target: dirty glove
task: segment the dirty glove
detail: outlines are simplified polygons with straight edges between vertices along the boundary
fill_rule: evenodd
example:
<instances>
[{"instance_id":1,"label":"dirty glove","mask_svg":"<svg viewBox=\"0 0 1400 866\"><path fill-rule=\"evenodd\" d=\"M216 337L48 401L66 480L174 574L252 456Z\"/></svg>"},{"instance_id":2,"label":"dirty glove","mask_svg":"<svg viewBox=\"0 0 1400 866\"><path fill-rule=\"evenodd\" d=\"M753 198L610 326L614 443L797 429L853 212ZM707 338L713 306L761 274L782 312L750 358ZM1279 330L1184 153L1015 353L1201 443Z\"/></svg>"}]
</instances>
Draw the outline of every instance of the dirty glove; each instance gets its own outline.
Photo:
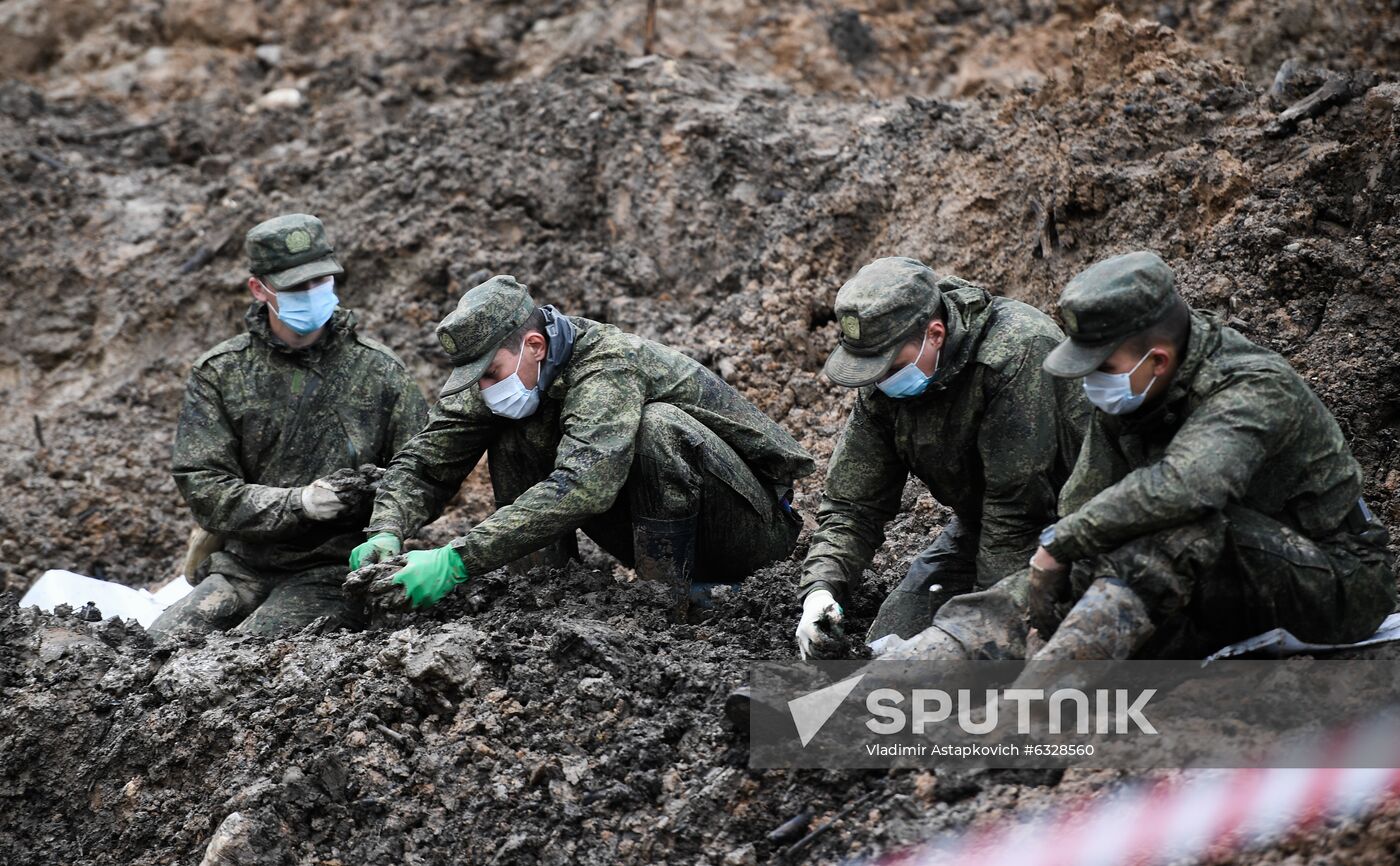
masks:
<instances>
[{"instance_id":1,"label":"dirty glove","mask_svg":"<svg viewBox=\"0 0 1400 866\"><path fill-rule=\"evenodd\" d=\"M815 657L820 657L823 646L830 643L833 636L840 636L842 632L841 625L844 611L827 589L816 589L809 593L803 601L803 613L795 633L800 655L804 659Z\"/></svg>"},{"instance_id":2,"label":"dirty glove","mask_svg":"<svg viewBox=\"0 0 1400 866\"><path fill-rule=\"evenodd\" d=\"M1056 630L1062 618L1059 606L1068 601L1070 593L1069 568L1056 560L1041 546L1030 560L1027 600L1029 625L1038 631L1042 639L1048 639Z\"/></svg>"},{"instance_id":3,"label":"dirty glove","mask_svg":"<svg viewBox=\"0 0 1400 866\"><path fill-rule=\"evenodd\" d=\"M310 519L318 521L330 520L345 514L350 508L350 504L341 499L331 483L323 478L312 482L301 489L300 497L303 510Z\"/></svg>"},{"instance_id":4,"label":"dirty glove","mask_svg":"<svg viewBox=\"0 0 1400 866\"><path fill-rule=\"evenodd\" d=\"M356 468L342 468L320 479L333 490L341 501L347 503L349 511L362 512L368 517L368 506L373 500L385 470L372 464L364 464Z\"/></svg>"},{"instance_id":5,"label":"dirty glove","mask_svg":"<svg viewBox=\"0 0 1400 866\"><path fill-rule=\"evenodd\" d=\"M181 572L191 586L198 585L208 573L207 568L201 568L213 553L222 550L224 546L224 537L209 532L201 527L195 526L192 530L188 540L186 553Z\"/></svg>"},{"instance_id":6,"label":"dirty glove","mask_svg":"<svg viewBox=\"0 0 1400 866\"><path fill-rule=\"evenodd\" d=\"M409 551L404 557L406 564L393 578L392 583L403 587L405 596L414 608L435 604L448 594L456 585L467 582L469 578L465 564L455 550L450 547L442 547L429 550Z\"/></svg>"},{"instance_id":7,"label":"dirty glove","mask_svg":"<svg viewBox=\"0 0 1400 866\"><path fill-rule=\"evenodd\" d=\"M391 532L379 532L369 537L367 541L355 547L350 554L349 565L352 570L356 570L364 566L376 563L399 554L402 548L402 543L398 536Z\"/></svg>"}]
</instances>

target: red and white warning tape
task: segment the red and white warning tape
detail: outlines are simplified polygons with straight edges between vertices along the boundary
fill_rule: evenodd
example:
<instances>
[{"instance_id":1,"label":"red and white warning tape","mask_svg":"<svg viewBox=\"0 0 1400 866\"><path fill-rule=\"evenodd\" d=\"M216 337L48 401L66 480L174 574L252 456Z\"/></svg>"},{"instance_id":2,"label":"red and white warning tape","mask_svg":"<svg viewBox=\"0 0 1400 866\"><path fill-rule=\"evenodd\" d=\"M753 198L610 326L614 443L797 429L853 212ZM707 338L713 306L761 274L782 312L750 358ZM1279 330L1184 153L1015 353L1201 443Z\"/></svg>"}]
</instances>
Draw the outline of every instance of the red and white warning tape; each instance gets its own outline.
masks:
<instances>
[{"instance_id":1,"label":"red and white warning tape","mask_svg":"<svg viewBox=\"0 0 1400 866\"><path fill-rule=\"evenodd\" d=\"M1269 845L1331 818L1363 816L1389 798L1400 796L1400 717L1390 713L1317 741L1288 763L1325 765L1312 768L1248 768L1221 770L1185 770L1174 778L1122 788L1022 820L1010 819L955 837L877 858L875 866L1142 866L1198 862ZM1348 763L1391 764L1387 767L1349 768Z\"/></svg>"}]
</instances>

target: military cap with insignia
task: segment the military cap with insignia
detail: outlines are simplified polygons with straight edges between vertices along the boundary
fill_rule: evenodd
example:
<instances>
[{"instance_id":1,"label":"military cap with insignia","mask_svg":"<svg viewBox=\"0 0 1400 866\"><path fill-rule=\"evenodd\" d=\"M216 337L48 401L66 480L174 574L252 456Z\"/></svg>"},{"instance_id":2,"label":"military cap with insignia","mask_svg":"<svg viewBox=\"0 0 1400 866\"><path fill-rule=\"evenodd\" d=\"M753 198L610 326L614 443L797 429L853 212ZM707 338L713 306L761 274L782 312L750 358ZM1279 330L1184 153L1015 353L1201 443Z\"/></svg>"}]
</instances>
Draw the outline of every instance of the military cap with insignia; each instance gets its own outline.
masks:
<instances>
[{"instance_id":1,"label":"military cap with insignia","mask_svg":"<svg viewBox=\"0 0 1400 866\"><path fill-rule=\"evenodd\" d=\"M1097 262L1074 277L1063 290L1059 302L1061 316L1068 338L1049 353L1042 364L1044 370L1057 377L1080 378L1096 370L1130 337L1142 332L1163 318L1178 303L1174 275L1170 267L1153 251L1137 251Z\"/></svg>"},{"instance_id":2,"label":"military cap with insignia","mask_svg":"<svg viewBox=\"0 0 1400 866\"><path fill-rule=\"evenodd\" d=\"M493 359L496 351L514 332L524 325L536 308L526 286L519 284L513 276L498 275L471 289L462 296L456 309L442 320L436 328L439 343L449 356L455 368L442 389L441 396L456 394L477 383Z\"/></svg>"},{"instance_id":3,"label":"military cap with insignia","mask_svg":"<svg viewBox=\"0 0 1400 866\"><path fill-rule=\"evenodd\" d=\"M309 214L295 213L276 217L260 223L248 232L245 238L245 250L250 262L250 271L272 289L280 291L323 276L343 274L343 269L336 260L322 221Z\"/></svg>"},{"instance_id":4,"label":"military cap with insignia","mask_svg":"<svg viewBox=\"0 0 1400 866\"><path fill-rule=\"evenodd\" d=\"M942 295L937 286L937 276L929 267L912 258L887 256L865 266L838 291L834 307L841 334L840 342L827 359L823 372L836 384L848 387L861 387L878 381L885 376L903 345L942 308Z\"/></svg>"}]
</instances>

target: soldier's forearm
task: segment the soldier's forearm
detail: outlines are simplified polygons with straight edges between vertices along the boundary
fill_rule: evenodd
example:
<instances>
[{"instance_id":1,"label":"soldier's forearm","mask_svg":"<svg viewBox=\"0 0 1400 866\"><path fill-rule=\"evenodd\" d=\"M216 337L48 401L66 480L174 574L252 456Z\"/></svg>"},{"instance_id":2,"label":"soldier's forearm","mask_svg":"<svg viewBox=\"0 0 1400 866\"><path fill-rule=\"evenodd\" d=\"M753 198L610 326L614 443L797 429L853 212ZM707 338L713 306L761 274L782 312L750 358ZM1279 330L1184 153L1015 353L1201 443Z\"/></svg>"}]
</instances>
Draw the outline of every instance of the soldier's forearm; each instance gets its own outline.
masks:
<instances>
[{"instance_id":1,"label":"soldier's forearm","mask_svg":"<svg viewBox=\"0 0 1400 866\"><path fill-rule=\"evenodd\" d=\"M803 598L810 592L817 588L826 588L840 601L848 597L852 584L852 575L859 576L865 567L855 563L849 558L839 557L818 549L814 546L804 562L797 590L798 597ZM869 558L861 560L868 564Z\"/></svg>"},{"instance_id":2,"label":"soldier's forearm","mask_svg":"<svg viewBox=\"0 0 1400 866\"><path fill-rule=\"evenodd\" d=\"M209 531L232 538L250 541L269 540L293 534L304 528L307 519L302 507L299 487L278 487L240 483L234 484L220 484L215 492L205 489L188 493L186 497L200 525Z\"/></svg>"},{"instance_id":3,"label":"soldier's forearm","mask_svg":"<svg viewBox=\"0 0 1400 866\"><path fill-rule=\"evenodd\" d=\"M473 574L484 573L507 564L544 547L588 520L607 511L620 496L620 486L607 479L625 477L625 473L616 473L601 480L585 477L586 473L556 469L545 479L526 490L511 504L503 506L452 544Z\"/></svg>"},{"instance_id":4,"label":"soldier's forearm","mask_svg":"<svg viewBox=\"0 0 1400 866\"><path fill-rule=\"evenodd\" d=\"M439 517L460 484L449 489L417 476L401 468L391 467L381 482L366 531L392 531L401 538L406 538Z\"/></svg>"}]
</instances>

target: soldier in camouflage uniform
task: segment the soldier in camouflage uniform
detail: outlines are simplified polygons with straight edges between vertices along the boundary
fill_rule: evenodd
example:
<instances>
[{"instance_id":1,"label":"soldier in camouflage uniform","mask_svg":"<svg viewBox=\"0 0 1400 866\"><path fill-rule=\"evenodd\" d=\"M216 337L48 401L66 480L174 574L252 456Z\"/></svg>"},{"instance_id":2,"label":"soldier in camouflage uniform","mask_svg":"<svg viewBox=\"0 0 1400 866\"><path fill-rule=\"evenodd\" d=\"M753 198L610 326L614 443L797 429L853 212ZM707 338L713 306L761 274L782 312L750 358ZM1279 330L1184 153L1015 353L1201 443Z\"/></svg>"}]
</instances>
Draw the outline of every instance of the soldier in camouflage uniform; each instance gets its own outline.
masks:
<instances>
[{"instance_id":1,"label":"soldier in camouflage uniform","mask_svg":"<svg viewBox=\"0 0 1400 866\"><path fill-rule=\"evenodd\" d=\"M242 633L268 634L328 616L334 625L354 625L341 593L347 555L359 540L370 510L370 495L357 496L336 480L364 464L383 464L426 423L427 403L401 361L386 347L357 333L353 313L337 307L333 276L341 273L319 219L296 213L266 221L248 232L246 243L252 274L248 284L256 301L244 316L248 331L218 345L193 362L180 417L173 457L173 475L199 526L223 540L201 571L208 574L189 595L165 611L150 631L168 633L233 628Z\"/></svg>"},{"instance_id":2,"label":"soldier in camouflage uniform","mask_svg":"<svg viewBox=\"0 0 1400 866\"><path fill-rule=\"evenodd\" d=\"M353 568L397 554L403 541L438 516L481 457L487 455L497 511L443 549L410 552L392 583L404 587L399 602L433 604L459 583L507 564L556 564L575 552L575 530L581 528L604 549L648 578L670 585L676 616L684 615L690 602L706 603L706 583L737 583L757 568L792 552L801 523L791 510L792 483L814 471L814 462L791 436L706 367L672 349L594 321L562 315L551 306L540 307L512 276L498 276L468 291L436 331L454 366L426 428L395 457L379 490L368 531L375 534L351 556Z\"/></svg>"},{"instance_id":3,"label":"soldier in camouflage uniform","mask_svg":"<svg viewBox=\"0 0 1400 866\"><path fill-rule=\"evenodd\" d=\"M1075 277L1062 293L1061 310L1070 338L1047 357L1044 368L1059 378L1081 379L1096 408L1076 468L1061 494L1062 517L1044 531L1030 569L1002 582L989 597L943 614L905 652L926 657L1022 656L1027 646L1017 608L1050 640L1034 655L1037 660L1196 656L1279 626L1308 642L1352 642L1372 634L1396 602L1385 529L1361 502L1361 473L1333 416L1283 358L1250 342L1213 316L1191 311L1176 292L1172 270L1154 253L1138 252L1102 261Z\"/></svg>"},{"instance_id":4,"label":"soldier in camouflage uniform","mask_svg":"<svg viewBox=\"0 0 1400 866\"><path fill-rule=\"evenodd\" d=\"M893 257L871 262L839 290L834 307L843 336L824 369L836 384L861 389L830 464L817 530L803 568L804 614L796 635L802 655L821 655L841 615L840 604L884 540L884 527L897 513L906 479L913 473L954 515L931 546L913 561L903 582L887 597L867 637L910 637L930 625L933 610L948 597L991 584L1022 567L1035 548L1039 530L1056 517L1056 496L1075 459L1089 411L1080 389L1044 374L1040 364L1064 336L1047 315L1021 302L991 296L986 290L955 277L940 277L916 259Z\"/></svg>"}]
</instances>

